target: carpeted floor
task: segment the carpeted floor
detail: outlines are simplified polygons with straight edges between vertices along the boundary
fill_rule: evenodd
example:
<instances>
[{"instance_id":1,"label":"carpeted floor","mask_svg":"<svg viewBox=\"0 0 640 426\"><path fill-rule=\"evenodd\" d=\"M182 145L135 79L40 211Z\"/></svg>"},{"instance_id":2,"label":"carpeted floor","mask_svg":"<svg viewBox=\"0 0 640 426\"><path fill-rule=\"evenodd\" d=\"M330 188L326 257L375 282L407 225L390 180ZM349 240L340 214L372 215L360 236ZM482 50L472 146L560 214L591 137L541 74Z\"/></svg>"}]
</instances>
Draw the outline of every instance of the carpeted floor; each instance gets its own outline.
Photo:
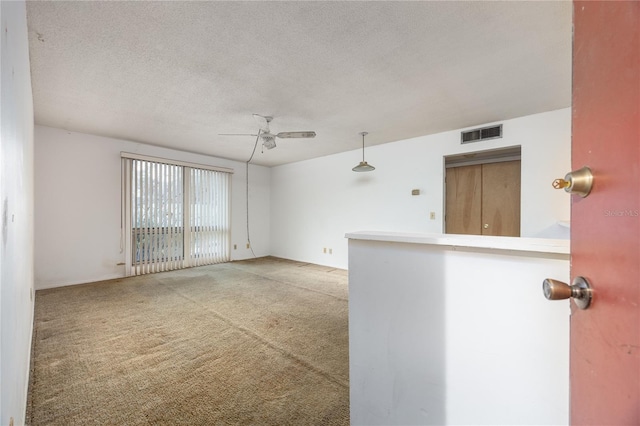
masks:
<instances>
[{"instance_id":1,"label":"carpeted floor","mask_svg":"<svg viewBox=\"0 0 640 426\"><path fill-rule=\"evenodd\" d=\"M31 379L26 420L32 425L128 425L155 424L216 425L348 425L349 419L347 271L273 258L249 260L83 285L37 291L36 297Z\"/></svg>"}]
</instances>

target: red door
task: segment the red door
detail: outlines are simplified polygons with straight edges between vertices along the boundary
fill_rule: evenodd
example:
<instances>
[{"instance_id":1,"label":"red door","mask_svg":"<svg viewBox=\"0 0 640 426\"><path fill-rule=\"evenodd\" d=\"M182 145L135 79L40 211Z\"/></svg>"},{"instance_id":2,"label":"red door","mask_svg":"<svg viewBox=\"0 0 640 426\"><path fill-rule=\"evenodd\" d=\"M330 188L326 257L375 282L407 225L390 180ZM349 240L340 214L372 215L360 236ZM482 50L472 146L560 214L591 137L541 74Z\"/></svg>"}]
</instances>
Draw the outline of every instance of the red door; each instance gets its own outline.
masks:
<instances>
[{"instance_id":1,"label":"red door","mask_svg":"<svg viewBox=\"0 0 640 426\"><path fill-rule=\"evenodd\" d=\"M572 195L571 228L571 277L583 276L589 280L594 290L594 298L590 309L580 310L572 303L571 330L571 425L640 425L640 88L640 2L574 1L572 156L573 170L589 165L594 175L594 186L587 198Z\"/></svg>"}]
</instances>

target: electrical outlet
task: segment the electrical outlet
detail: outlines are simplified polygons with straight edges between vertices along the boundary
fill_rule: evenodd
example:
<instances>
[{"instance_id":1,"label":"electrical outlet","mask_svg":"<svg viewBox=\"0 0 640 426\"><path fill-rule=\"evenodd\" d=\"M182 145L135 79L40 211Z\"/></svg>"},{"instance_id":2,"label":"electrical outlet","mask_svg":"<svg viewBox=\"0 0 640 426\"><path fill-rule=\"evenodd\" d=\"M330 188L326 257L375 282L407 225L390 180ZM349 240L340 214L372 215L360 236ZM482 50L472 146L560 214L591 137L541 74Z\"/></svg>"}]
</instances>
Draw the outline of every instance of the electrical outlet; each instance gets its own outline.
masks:
<instances>
[{"instance_id":1,"label":"electrical outlet","mask_svg":"<svg viewBox=\"0 0 640 426\"><path fill-rule=\"evenodd\" d=\"M436 219L436 215L435 212L430 212L430 218L431 220L435 220Z\"/></svg>"},{"instance_id":2,"label":"electrical outlet","mask_svg":"<svg viewBox=\"0 0 640 426\"><path fill-rule=\"evenodd\" d=\"M329 254L332 254L332 248L329 249Z\"/></svg>"},{"instance_id":3,"label":"electrical outlet","mask_svg":"<svg viewBox=\"0 0 640 426\"><path fill-rule=\"evenodd\" d=\"M327 252L327 248L323 248L323 253L326 254Z\"/></svg>"},{"instance_id":4,"label":"electrical outlet","mask_svg":"<svg viewBox=\"0 0 640 426\"><path fill-rule=\"evenodd\" d=\"M248 250L250 248L250 244L251 243L247 242L246 247Z\"/></svg>"},{"instance_id":5,"label":"electrical outlet","mask_svg":"<svg viewBox=\"0 0 640 426\"><path fill-rule=\"evenodd\" d=\"M234 250L238 249L237 248L237 244L234 244Z\"/></svg>"}]
</instances>

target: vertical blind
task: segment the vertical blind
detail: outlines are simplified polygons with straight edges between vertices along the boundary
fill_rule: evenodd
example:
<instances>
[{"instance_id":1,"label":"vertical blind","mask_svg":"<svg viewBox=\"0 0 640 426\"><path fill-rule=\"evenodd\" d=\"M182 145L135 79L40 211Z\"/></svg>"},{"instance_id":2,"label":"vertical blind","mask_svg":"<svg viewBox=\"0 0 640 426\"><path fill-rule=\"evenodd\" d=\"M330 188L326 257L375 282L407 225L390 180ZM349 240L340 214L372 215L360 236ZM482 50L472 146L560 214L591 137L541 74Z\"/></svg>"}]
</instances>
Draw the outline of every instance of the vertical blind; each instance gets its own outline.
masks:
<instances>
[{"instance_id":1,"label":"vertical blind","mask_svg":"<svg viewBox=\"0 0 640 426\"><path fill-rule=\"evenodd\" d=\"M229 211L230 183L229 172L201 168L135 158L128 158L123 156L123 218L125 261L128 275L137 275L230 261L230 218Z\"/></svg>"},{"instance_id":2,"label":"vertical blind","mask_svg":"<svg viewBox=\"0 0 640 426\"><path fill-rule=\"evenodd\" d=\"M193 266L224 262L229 260L229 248L230 244L228 204L229 194L228 188L229 184L228 174L193 168L189 168L190 179L189 196L189 220L190 226L185 228L190 230L189 235L191 257Z\"/></svg>"}]
</instances>

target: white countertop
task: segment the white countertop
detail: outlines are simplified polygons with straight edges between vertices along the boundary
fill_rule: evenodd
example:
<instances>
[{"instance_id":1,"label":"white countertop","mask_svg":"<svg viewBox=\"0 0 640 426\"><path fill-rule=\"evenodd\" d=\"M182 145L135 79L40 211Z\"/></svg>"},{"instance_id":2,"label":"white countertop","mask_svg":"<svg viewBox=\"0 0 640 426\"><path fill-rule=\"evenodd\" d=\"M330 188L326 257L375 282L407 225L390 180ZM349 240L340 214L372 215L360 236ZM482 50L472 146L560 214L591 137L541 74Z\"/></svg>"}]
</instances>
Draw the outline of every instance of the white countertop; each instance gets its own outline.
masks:
<instances>
[{"instance_id":1,"label":"white countertop","mask_svg":"<svg viewBox=\"0 0 640 426\"><path fill-rule=\"evenodd\" d=\"M504 237L446 234L431 234L374 231L358 231L345 234L347 239L387 242L409 243L458 247L491 249L517 251L547 253L570 254L570 241L561 239L524 238L520 237Z\"/></svg>"}]
</instances>

